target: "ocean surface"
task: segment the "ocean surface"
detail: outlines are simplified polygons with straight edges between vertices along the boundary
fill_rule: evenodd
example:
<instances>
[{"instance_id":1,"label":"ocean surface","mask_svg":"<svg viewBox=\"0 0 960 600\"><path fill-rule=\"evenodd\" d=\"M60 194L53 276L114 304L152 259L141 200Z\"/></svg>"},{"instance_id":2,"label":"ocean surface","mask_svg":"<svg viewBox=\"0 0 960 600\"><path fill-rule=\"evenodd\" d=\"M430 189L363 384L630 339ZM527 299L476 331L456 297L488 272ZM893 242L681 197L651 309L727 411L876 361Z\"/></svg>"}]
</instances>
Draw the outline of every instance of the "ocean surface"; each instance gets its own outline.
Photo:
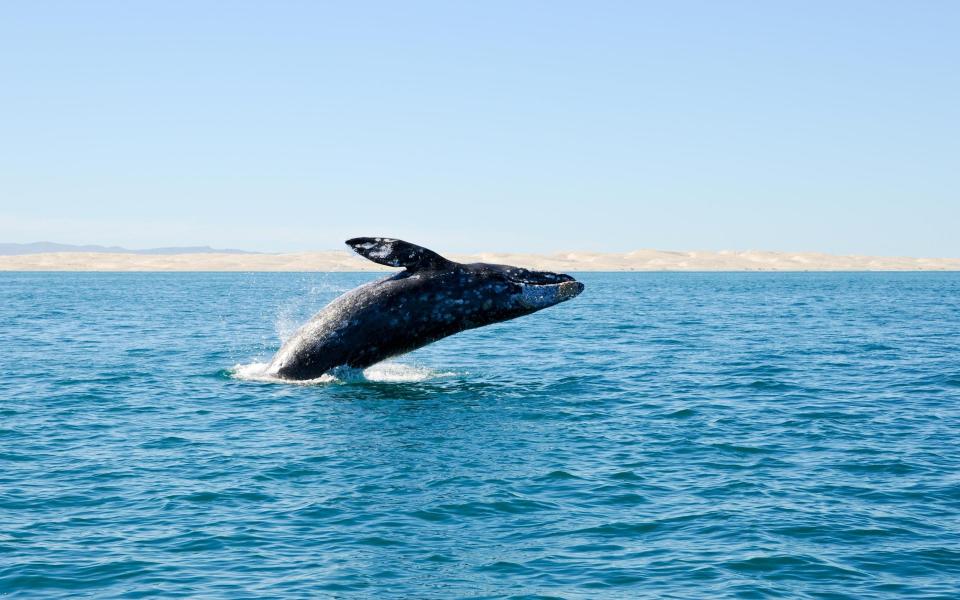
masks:
<instances>
[{"instance_id":1,"label":"ocean surface","mask_svg":"<svg viewBox=\"0 0 960 600\"><path fill-rule=\"evenodd\" d=\"M338 294L379 275L306 273L187 274L5 273L0 285L0 597L376 598L960 598L960 273L591 273L579 275L587 290L574 300L521 319L467 332L365 371L305 386L261 381L262 365L297 326Z\"/></svg>"}]
</instances>

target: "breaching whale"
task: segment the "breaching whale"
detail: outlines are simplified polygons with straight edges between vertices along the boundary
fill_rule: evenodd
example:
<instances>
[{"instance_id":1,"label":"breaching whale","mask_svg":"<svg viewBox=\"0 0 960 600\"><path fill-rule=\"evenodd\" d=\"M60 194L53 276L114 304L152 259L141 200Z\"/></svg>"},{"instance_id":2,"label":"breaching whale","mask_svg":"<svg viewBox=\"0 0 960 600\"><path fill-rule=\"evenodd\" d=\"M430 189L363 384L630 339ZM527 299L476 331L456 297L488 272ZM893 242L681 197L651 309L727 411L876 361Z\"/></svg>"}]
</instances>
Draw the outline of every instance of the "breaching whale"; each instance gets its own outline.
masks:
<instances>
[{"instance_id":1,"label":"breaching whale","mask_svg":"<svg viewBox=\"0 0 960 600\"><path fill-rule=\"evenodd\" d=\"M395 275L362 285L336 298L296 332L277 352L266 371L271 375L292 380L314 379L338 367L365 368L390 357L411 351L458 332L523 316L573 298L583 292L584 286L569 275L534 271L511 266L480 263L462 264L451 261L428 249L397 239L373 237L349 239L346 244L359 254L376 263L405 269Z\"/></svg>"}]
</instances>

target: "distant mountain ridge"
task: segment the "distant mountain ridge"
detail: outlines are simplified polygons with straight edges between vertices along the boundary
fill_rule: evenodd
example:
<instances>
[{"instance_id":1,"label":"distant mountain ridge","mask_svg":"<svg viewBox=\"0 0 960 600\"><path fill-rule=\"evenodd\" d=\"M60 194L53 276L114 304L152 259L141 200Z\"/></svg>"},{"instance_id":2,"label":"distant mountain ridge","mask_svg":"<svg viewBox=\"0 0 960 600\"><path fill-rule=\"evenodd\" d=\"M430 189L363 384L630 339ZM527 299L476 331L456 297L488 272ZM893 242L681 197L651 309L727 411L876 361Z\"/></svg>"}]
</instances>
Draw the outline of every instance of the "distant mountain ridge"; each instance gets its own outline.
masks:
<instances>
[{"instance_id":1,"label":"distant mountain ridge","mask_svg":"<svg viewBox=\"0 0 960 600\"><path fill-rule=\"evenodd\" d=\"M62 244L42 241L30 243L0 243L0 256L6 256L70 252L157 255L195 254L258 254L253 252L236 249L218 249L207 246L169 247L163 247L134 250L116 246Z\"/></svg>"}]
</instances>

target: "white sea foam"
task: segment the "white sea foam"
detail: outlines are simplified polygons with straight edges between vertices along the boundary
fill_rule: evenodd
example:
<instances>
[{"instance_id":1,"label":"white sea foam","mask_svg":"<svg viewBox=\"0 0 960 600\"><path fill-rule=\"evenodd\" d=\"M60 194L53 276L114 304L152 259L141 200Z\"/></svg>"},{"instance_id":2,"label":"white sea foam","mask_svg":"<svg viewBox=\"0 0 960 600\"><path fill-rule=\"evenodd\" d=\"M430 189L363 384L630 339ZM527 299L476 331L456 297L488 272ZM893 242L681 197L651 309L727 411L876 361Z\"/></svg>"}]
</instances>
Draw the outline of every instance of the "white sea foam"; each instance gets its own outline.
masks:
<instances>
[{"instance_id":1,"label":"white sea foam","mask_svg":"<svg viewBox=\"0 0 960 600\"><path fill-rule=\"evenodd\" d=\"M296 381L283 379L268 373L269 362L252 362L247 364L237 364L230 370L231 376L239 380L299 385L309 385L362 382L385 383L414 383L454 376L452 372L437 371L426 367L390 362L379 363L366 369L340 368L314 379Z\"/></svg>"},{"instance_id":2,"label":"white sea foam","mask_svg":"<svg viewBox=\"0 0 960 600\"><path fill-rule=\"evenodd\" d=\"M362 375L367 381L399 383L408 382L418 382L455 376L455 373L439 371L420 366L390 362L381 362L362 371Z\"/></svg>"}]
</instances>

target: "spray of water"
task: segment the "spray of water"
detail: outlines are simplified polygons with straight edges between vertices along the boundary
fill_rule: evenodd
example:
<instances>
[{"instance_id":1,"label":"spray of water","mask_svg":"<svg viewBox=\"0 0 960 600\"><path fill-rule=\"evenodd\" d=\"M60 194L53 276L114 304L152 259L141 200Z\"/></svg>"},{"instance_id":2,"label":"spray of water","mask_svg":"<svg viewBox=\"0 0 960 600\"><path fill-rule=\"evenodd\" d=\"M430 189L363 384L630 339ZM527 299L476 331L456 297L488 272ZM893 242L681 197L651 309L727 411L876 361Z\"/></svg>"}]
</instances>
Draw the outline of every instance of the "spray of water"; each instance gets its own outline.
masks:
<instances>
[{"instance_id":1,"label":"spray of water","mask_svg":"<svg viewBox=\"0 0 960 600\"><path fill-rule=\"evenodd\" d=\"M392 362L388 361L374 365L366 369L339 368L316 379L296 381L282 379L268 373L269 362L253 362L246 364L237 364L229 371L232 377L239 380L300 385L319 385L343 383L414 383L454 376L453 372L444 372L432 370L425 367Z\"/></svg>"},{"instance_id":2,"label":"spray of water","mask_svg":"<svg viewBox=\"0 0 960 600\"><path fill-rule=\"evenodd\" d=\"M322 280L317 283L313 283L305 292L294 297L281 305L278 309L275 321L275 330L281 344L287 341L299 328L305 322L321 308L336 296L345 292L349 289L340 285L336 285L326 280Z\"/></svg>"}]
</instances>

